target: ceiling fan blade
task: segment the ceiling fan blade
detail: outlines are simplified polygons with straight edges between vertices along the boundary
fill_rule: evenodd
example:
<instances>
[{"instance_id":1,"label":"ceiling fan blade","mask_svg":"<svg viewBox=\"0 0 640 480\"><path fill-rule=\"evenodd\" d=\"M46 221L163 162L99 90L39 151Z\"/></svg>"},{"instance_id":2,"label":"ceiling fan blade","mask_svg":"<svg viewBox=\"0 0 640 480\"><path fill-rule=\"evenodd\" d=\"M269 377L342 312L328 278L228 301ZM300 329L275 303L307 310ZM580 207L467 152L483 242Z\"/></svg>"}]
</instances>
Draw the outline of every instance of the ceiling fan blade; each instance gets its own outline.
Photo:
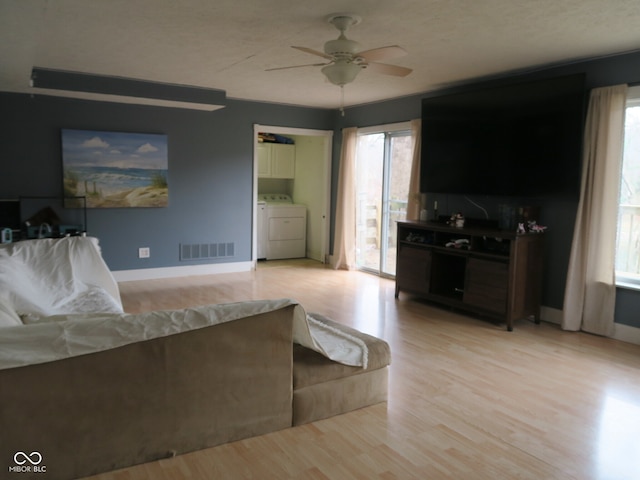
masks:
<instances>
[{"instance_id":1,"label":"ceiling fan blade","mask_svg":"<svg viewBox=\"0 0 640 480\"><path fill-rule=\"evenodd\" d=\"M412 69L400 66L378 63L373 62L368 64L366 68L377 73L397 76L402 77L406 76L412 72Z\"/></svg>"},{"instance_id":2,"label":"ceiling fan blade","mask_svg":"<svg viewBox=\"0 0 640 480\"><path fill-rule=\"evenodd\" d=\"M364 51L356 54L356 56L364 59L368 62L373 62L395 58L401 57L407 55L407 52L401 47L397 45L381 47Z\"/></svg>"},{"instance_id":3,"label":"ceiling fan blade","mask_svg":"<svg viewBox=\"0 0 640 480\"><path fill-rule=\"evenodd\" d=\"M277 67L273 68L265 69L265 71L273 71L280 70L297 68L306 67L312 67L325 66L329 64L330 62L328 63L317 63L313 64L297 65L293 66Z\"/></svg>"},{"instance_id":4,"label":"ceiling fan blade","mask_svg":"<svg viewBox=\"0 0 640 480\"><path fill-rule=\"evenodd\" d=\"M319 51L309 48L306 47L292 46L292 48L299 50L303 52L319 56L327 59L332 60L331 56Z\"/></svg>"}]
</instances>

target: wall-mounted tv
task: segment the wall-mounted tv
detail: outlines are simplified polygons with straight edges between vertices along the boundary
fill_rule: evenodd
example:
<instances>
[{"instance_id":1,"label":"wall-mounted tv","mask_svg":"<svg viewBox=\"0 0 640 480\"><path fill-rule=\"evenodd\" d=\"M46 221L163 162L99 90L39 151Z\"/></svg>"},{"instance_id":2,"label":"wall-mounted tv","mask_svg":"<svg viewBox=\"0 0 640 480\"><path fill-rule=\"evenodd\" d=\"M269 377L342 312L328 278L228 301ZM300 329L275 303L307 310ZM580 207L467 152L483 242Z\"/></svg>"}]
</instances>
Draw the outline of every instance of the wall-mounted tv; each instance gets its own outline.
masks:
<instances>
[{"instance_id":1,"label":"wall-mounted tv","mask_svg":"<svg viewBox=\"0 0 640 480\"><path fill-rule=\"evenodd\" d=\"M585 106L585 79L583 74L565 76L467 91L422 99L422 131L421 192L494 195L507 196L577 195L579 191Z\"/></svg>"}]
</instances>

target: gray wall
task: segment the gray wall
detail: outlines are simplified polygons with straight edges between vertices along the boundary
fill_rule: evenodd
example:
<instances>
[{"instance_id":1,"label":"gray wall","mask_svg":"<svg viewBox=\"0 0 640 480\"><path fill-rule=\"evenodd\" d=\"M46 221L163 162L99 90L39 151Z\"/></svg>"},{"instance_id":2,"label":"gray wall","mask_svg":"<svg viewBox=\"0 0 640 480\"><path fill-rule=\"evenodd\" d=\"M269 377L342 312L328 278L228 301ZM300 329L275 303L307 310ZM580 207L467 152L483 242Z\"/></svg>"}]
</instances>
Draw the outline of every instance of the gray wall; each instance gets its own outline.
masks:
<instances>
[{"instance_id":1,"label":"gray wall","mask_svg":"<svg viewBox=\"0 0 640 480\"><path fill-rule=\"evenodd\" d=\"M327 130L332 128L335 112L331 111L261 103L229 100L226 108L212 112L75 100L43 96L31 96L5 93L0 95L3 112L0 134L0 199L28 195L60 195L62 191L61 143L60 128L130 132L162 133L168 135L169 169L169 206L165 208L88 209L88 223L89 234L99 237L105 259L111 270L121 270L207 263L250 261L251 257L253 172L253 127L255 123ZM214 243L235 242L235 257L185 263L179 261L179 243ZM151 247L150 259L138 259L138 247Z\"/></svg>"},{"instance_id":2,"label":"gray wall","mask_svg":"<svg viewBox=\"0 0 640 480\"><path fill-rule=\"evenodd\" d=\"M332 205L335 200L341 142L340 129L349 126L367 126L406 121L420 116L421 101L428 93L346 109L344 118L335 111L231 100L223 110L208 112L84 101L49 97L0 93L0 103L3 107L0 134L0 198L16 197L20 195L60 195L61 188L60 128L67 128L158 133L168 134L169 148L169 207L157 209L94 209L89 211L88 222L90 233L100 238L105 259L112 270L180 266L178 247L179 243L236 242L235 257L220 261L249 261L251 257L253 154L253 124L258 123L287 127L334 130L333 180ZM523 204L534 203L542 207L541 223L548 225L543 305L562 309L567 266L577 200L539 199L521 199ZM537 71L521 76L527 79L586 71L588 88L615 84L640 82L640 53L634 53ZM616 318L619 323L640 327L640 292L619 289ZM439 196L440 209L470 211L469 203L460 196ZM475 201L486 204L491 213L503 199L474 197ZM137 259L137 247L151 247L151 259ZM473 85L499 83L504 79L484 79ZM471 84L463 84L446 89L452 91L468 88Z\"/></svg>"}]
</instances>

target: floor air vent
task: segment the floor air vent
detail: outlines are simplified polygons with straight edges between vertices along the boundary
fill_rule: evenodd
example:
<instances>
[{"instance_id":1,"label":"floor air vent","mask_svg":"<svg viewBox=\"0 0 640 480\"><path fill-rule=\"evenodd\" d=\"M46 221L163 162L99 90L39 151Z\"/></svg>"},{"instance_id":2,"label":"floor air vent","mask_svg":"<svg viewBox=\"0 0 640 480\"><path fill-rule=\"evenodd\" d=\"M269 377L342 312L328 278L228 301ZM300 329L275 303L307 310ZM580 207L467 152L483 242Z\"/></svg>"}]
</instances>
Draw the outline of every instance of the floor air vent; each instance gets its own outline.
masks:
<instances>
[{"instance_id":1,"label":"floor air vent","mask_svg":"<svg viewBox=\"0 0 640 480\"><path fill-rule=\"evenodd\" d=\"M233 257L235 254L234 242L229 242L227 243L215 243L193 244L180 244L180 261L186 261L207 259L226 258Z\"/></svg>"}]
</instances>

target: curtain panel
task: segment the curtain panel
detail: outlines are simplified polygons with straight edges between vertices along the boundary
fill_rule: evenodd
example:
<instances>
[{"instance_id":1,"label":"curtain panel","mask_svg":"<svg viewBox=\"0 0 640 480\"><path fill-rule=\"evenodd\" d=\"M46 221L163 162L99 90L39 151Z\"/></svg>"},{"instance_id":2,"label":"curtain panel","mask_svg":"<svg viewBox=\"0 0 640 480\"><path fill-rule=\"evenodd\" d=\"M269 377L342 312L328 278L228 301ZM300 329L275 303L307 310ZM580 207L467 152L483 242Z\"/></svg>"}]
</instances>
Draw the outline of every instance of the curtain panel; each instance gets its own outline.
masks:
<instances>
[{"instance_id":1,"label":"curtain panel","mask_svg":"<svg viewBox=\"0 0 640 480\"><path fill-rule=\"evenodd\" d=\"M593 89L590 96L585 132L580 198L575 224L564 298L562 329L575 331L581 330L595 334L609 336L613 333L615 301L615 257L620 177L623 149L627 84Z\"/></svg>"},{"instance_id":2,"label":"curtain panel","mask_svg":"<svg viewBox=\"0 0 640 480\"><path fill-rule=\"evenodd\" d=\"M408 195L408 199L406 217L407 220L418 220L421 208L423 207L421 200L420 187L420 173L421 151L421 119L415 119L410 121L411 127L412 151L412 162Z\"/></svg>"},{"instance_id":3,"label":"curtain panel","mask_svg":"<svg viewBox=\"0 0 640 480\"><path fill-rule=\"evenodd\" d=\"M352 269L356 268L355 253L356 225L356 199L355 168L357 141L357 127L342 129L342 142L338 184L336 204L334 242L333 254L331 258L331 264L334 269Z\"/></svg>"}]
</instances>

